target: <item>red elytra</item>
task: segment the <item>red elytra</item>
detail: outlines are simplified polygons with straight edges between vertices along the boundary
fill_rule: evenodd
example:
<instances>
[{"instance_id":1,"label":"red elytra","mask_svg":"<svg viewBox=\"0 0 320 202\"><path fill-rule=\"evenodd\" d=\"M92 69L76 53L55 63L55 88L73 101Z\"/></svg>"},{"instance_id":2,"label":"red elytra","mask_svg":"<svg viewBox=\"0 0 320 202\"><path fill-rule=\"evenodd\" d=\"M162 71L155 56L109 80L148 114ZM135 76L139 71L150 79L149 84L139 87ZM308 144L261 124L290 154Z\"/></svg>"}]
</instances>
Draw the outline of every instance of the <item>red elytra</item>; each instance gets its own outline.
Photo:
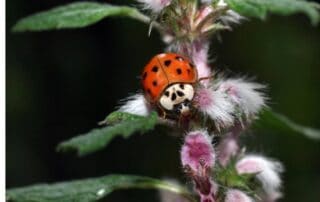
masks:
<instances>
[{"instance_id":1,"label":"red elytra","mask_svg":"<svg viewBox=\"0 0 320 202\"><path fill-rule=\"evenodd\" d=\"M189 59L185 57L175 53L163 53L155 56L151 59L145 67L142 73L142 85L147 99L152 103L157 102L162 94L166 88L172 84L177 83L187 83L194 84L197 80L197 72L196 68Z\"/></svg>"}]
</instances>

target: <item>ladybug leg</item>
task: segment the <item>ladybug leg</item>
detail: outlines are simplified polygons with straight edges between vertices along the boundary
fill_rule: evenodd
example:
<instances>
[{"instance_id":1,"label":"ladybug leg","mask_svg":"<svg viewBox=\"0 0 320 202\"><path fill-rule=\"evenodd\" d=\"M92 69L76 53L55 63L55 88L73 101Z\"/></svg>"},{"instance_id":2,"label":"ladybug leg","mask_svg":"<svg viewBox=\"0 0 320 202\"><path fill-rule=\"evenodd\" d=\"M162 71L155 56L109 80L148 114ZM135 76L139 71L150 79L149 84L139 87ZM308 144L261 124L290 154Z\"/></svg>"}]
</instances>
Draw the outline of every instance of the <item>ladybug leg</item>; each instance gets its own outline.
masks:
<instances>
[{"instance_id":1,"label":"ladybug leg","mask_svg":"<svg viewBox=\"0 0 320 202\"><path fill-rule=\"evenodd\" d=\"M162 111L162 118L165 119L166 119L166 113L163 109Z\"/></svg>"},{"instance_id":2,"label":"ladybug leg","mask_svg":"<svg viewBox=\"0 0 320 202\"><path fill-rule=\"evenodd\" d=\"M161 118L166 119L167 115L166 111L160 107L159 108L161 112Z\"/></svg>"}]
</instances>

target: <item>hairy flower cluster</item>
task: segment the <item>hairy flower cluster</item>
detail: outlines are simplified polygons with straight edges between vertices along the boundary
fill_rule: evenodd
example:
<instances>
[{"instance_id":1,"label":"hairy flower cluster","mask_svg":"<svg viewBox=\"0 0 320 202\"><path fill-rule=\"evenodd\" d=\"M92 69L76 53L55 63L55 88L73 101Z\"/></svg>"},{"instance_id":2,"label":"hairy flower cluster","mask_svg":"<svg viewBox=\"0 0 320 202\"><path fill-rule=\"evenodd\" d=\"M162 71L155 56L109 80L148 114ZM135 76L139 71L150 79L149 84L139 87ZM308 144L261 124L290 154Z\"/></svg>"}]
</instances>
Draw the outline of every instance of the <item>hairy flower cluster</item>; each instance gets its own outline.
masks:
<instances>
[{"instance_id":1,"label":"hairy flower cluster","mask_svg":"<svg viewBox=\"0 0 320 202\"><path fill-rule=\"evenodd\" d=\"M203 0L196 4L191 1L153 0L138 0L141 2L156 15L155 20L159 20L159 24L163 40L167 45L166 50L186 56L196 65L199 81L194 85L195 94L191 104L196 110L184 130L190 131L185 135L180 154L182 165L187 176L194 183L194 190L201 202L248 202L259 201L272 202L281 197L281 181L280 174L283 170L282 165L278 162L262 156L247 154L239 143L240 134L250 126L251 122L257 118L259 113L266 105L267 97L265 93L266 86L252 81L242 77L238 78L227 78L215 73L209 63L209 54L210 36L217 31L230 28L231 24L237 24L244 18L229 8L227 4L222 0L217 1ZM139 93L125 100L119 111L145 116L149 115L151 111L156 109L145 98L143 94ZM171 126L178 125L178 121L170 121ZM165 123L169 123L165 118L159 118ZM251 181L260 182L257 184ZM244 188L238 185L245 185ZM211 143L214 139L215 144Z\"/></svg>"},{"instance_id":2,"label":"hairy flower cluster","mask_svg":"<svg viewBox=\"0 0 320 202\"><path fill-rule=\"evenodd\" d=\"M252 82L247 81L241 78L235 79L228 79L218 78L219 81L212 84L208 86L204 86L197 90L195 101L200 111L205 115L212 119L218 128L222 127L224 128L232 126L237 122L241 122L242 125L244 121L251 121L255 116L265 105L265 96L262 91L264 90L264 86L260 84Z\"/></svg>"}]
</instances>

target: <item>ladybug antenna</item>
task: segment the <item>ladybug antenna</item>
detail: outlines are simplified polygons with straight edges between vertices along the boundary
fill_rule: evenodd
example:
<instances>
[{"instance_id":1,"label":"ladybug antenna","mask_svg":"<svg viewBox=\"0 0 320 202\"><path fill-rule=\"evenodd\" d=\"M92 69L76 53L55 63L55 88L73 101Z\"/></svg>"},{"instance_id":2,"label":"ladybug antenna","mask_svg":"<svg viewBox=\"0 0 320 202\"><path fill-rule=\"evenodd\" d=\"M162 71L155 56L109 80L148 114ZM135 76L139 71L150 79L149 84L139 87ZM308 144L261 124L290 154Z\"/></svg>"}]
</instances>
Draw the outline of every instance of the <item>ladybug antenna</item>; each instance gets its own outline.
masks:
<instances>
[{"instance_id":1,"label":"ladybug antenna","mask_svg":"<svg viewBox=\"0 0 320 202\"><path fill-rule=\"evenodd\" d=\"M211 74L213 75L206 77L202 77L198 79L199 82L203 80L212 79L214 78L215 74Z\"/></svg>"}]
</instances>

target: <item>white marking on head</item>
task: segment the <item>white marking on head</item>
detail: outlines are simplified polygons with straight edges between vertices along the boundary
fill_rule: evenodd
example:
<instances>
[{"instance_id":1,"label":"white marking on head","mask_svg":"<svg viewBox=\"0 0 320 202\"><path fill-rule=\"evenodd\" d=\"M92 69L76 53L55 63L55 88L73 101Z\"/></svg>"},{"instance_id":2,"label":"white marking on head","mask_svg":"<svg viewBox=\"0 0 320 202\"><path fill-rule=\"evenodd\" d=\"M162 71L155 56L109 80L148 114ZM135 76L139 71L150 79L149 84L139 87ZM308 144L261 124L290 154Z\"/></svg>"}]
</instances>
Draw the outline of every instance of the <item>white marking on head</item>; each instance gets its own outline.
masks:
<instances>
[{"instance_id":1,"label":"white marking on head","mask_svg":"<svg viewBox=\"0 0 320 202\"><path fill-rule=\"evenodd\" d=\"M161 106L165 109L168 110L173 110L174 106L174 105L179 104L187 100L191 101L193 99L194 95L194 89L192 85L190 84L177 83L170 86L165 90L161 96L159 101Z\"/></svg>"}]
</instances>

